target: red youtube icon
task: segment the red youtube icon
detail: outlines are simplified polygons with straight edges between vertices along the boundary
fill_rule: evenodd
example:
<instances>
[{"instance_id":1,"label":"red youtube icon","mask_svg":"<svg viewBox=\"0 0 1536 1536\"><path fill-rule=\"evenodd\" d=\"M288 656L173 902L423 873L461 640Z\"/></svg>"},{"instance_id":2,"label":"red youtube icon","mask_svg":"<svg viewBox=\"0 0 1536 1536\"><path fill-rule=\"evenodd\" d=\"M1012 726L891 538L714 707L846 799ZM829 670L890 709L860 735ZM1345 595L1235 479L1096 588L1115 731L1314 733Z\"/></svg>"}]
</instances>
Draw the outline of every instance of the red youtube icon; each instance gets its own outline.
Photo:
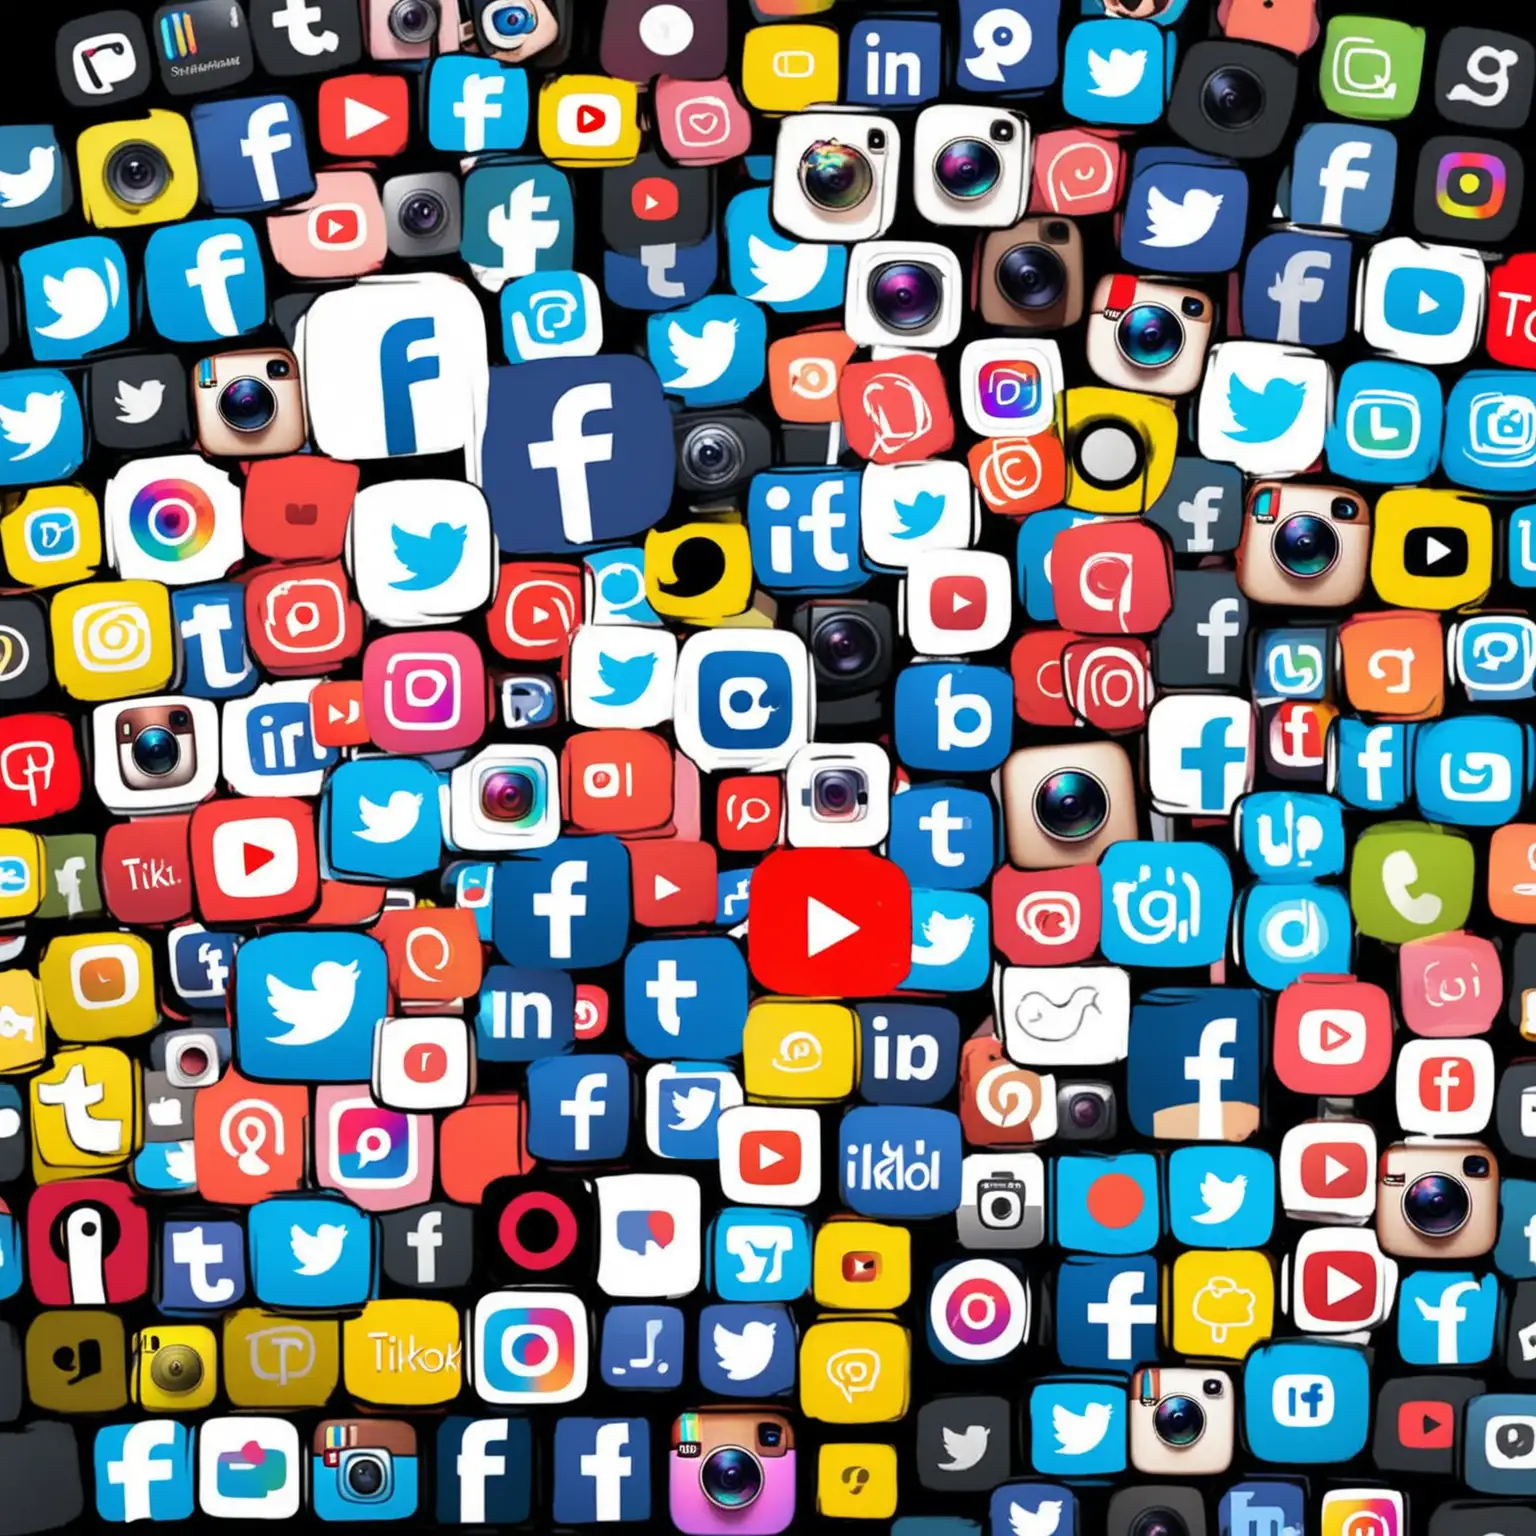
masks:
<instances>
[{"instance_id":1,"label":"red youtube icon","mask_svg":"<svg viewBox=\"0 0 1536 1536\"><path fill-rule=\"evenodd\" d=\"M1397 1419L1397 1438L1402 1447L1413 1450L1448 1450L1454 1448L1457 1414L1454 1404L1441 1400L1411 1400L1399 1404Z\"/></svg>"},{"instance_id":2,"label":"red youtube icon","mask_svg":"<svg viewBox=\"0 0 1536 1536\"><path fill-rule=\"evenodd\" d=\"M578 102L575 114L575 124L578 133L583 135L592 134L600 131L606 126L609 114L606 108L586 101Z\"/></svg>"},{"instance_id":3,"label":"red youtube icon","mask_svg":"<svg viewBox=\"0 0 1536 1536\"><path fill-rule=\"evenodd\" d=\"M666 177L650 176L638 179L631 188L631 206L634 216L640 220L659 222L674 218L679 211L680 195L676 183Z\"/></svg>"},{"instance_id":4,"label":"red youtube icon","mask_svg":"<svg viewBox=\"0 0 1536 1536\"><path fill-rule=\"evenodd\" d=\"M318 96L319 137L323 150L333 156L393 156L403 151L408 143L410 87L405 75L352 75L332 78L321 83Z\"/></svg>"},{"instance_id":5,"label":"red youtube icon","mask_svg":"<svg viewBox=\"0 0 1536 1536\"><path fill-rule=\"evenodd\" d=\"M1379 1309L1379 1261L1374 1254L1365 1250L1340 1248L1310 1252L1301 1261L1300 1290L1305 1309L1318 1323L1346 1328L1370 1326L1377 1317Z\"/></svg>"},{"instance_id":6,"label":"red youtube icon","mask_svg":"<svg viewBox=\"0 0 1536 1536\"><path fill-rule=\"evenodd\" d=\"M930 588L930 619L939 628L960 632L972 632L984 627L988 616L988 595L986 582L980 577L968 574L953 574L938 577Z\"/></svg>"},{"instance_id":7,"label":"red youtube icon","mask_svg":"<svg viewBox=\"0 0 1536 1536\"><path fill-rule=\"evenodd\" d=\"M1300 1162L1300 1175L1303 1191L1312 1199L1357 1199L1365 1194L1371 1183L1370 1155L1364 1146L1355 1141L1314 1142L1303 1149Z\"/></svg>"},{"instance_id":8,"label":"red youtube icon","mask_svg":"<svg viewBox=\"0 0 1536 1536\"><path fill-rule=\"evenodd\" d=\"M206 922L247 921L294 914L314 906L320 887L313 806L298 799L248 797L204 803L191 814L190 833L193 883L198 912Z\"/></svg>"},{"instance_id":9,"label":"red youtube icon","mask_svg":"<svg viewBox=\"0 0 1536 1536\"><path fill-rule=\"evenodd\" d=\"M756 870L752 884L752 917L748 932L748 964L756 980L771 991L800 996L877 996L895 989L911 971L912 906L910 885L899 867L869 852L855 849L795 849L772 852Z\"/></svg>"},{"instance_id":10,"label":"red youtube icon","mask_svg":"<svg viewBox=\"0 0 1536 1536\"><path fill-rule=\"evenodd\" d=\"M772 1129L747 1131L741 1138L739 1169L742 1178L750 1183L766 1186L792 1185L799 1180L802 1170L801 1140L794 1132Z\"/></svg>"},{"instance_id":11,"label":"red youtube icon","mask_svg":"<svg viewBox=\"0 0 1536 1536\"><path fill-rule=\"evenodd\" d=\"M630 846L633 918L639 925L656 928L682 927L713 923L716 915L718 861L715 848L709 843L672 839L633 842Z\"/></svg>"}]
</instances>

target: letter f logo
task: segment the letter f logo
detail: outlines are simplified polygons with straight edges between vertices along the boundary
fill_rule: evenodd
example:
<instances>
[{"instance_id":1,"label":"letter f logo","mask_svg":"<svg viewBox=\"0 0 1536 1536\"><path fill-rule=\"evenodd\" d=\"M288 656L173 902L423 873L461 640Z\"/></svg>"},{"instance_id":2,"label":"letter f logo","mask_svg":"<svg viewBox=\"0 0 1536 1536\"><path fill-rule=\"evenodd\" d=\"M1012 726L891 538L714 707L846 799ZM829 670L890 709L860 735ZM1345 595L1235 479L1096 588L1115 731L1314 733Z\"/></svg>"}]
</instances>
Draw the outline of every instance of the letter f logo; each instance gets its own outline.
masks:
<instances>
[{"instance_id":1,"label":"letter f logo","mask_svg":"<svg viewBox=\"0 0 1536 1536\"><path fill-rule=\"evenodd\" d=\"M437 379L441 376L440 355L435 346L435 321L429 316L419 316L397 321L385 331L380 341L379 364L387 455L413 455L417 450L417 432L411 392L413 384Z\"/></svg>"}]
</instances>

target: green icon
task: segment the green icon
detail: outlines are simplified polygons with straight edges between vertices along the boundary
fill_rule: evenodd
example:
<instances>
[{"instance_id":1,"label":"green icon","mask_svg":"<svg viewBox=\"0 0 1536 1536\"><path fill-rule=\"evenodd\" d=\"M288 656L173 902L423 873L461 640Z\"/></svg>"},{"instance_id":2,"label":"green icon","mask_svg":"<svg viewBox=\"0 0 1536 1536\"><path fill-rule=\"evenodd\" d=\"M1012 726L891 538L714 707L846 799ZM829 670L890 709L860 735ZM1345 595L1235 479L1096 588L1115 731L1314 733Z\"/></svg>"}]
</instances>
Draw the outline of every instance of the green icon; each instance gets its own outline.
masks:
<instances>
[{"instance_id":1,"label":"green icon","mask_svg":"<svg viewBox=\"0 0 1536 1536\"><path fill-rule=\"evenodd\" d=\"M1343 16L1333 18L1328 24L1320 70L1320 89L1325 104L1334 114L1355 119L1378 121L1405 118L1413 111L1419 91L1425 47L1425 30L1382 17Z\"/></svg>"},{"instance_id":2,"label":"green icon","mask_svg":"<svg viewBox=\"0 0 1536 1536\"><path fill-rule=\"evenodd\" d=\"M1475 862L1472 842L1452 830L1423 822L1404 821L1378 825L1366 831L1355 844L1350 876L1350 902L1360 934L1394 944L1461 928L1470 912L1475 882Z\"/></svg>"},{"instance_id":3,"label":"green icon","mask_svg":"<svg viewBox=\"0 0 1536 1536\"><path fill-rule=\"evenodd\" d=\"M35 916L47 919L100 916L104 908L97 873L97 838L89 834L68 834L44 837L45 893Z\"/></svg>"}]
</instances>

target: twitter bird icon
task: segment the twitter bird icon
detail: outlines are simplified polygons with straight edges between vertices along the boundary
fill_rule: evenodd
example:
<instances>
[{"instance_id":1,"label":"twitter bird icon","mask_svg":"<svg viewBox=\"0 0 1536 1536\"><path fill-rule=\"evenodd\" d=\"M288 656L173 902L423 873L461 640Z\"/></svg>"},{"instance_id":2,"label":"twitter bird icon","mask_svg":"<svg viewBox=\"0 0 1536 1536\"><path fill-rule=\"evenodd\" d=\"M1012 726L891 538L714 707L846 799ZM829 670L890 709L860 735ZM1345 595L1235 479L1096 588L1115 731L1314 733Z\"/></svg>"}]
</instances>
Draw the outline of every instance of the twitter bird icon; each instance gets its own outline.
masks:
<instances>
[{"instance_id":1,"label":"twitter bird icon","mask_svg":"<svg viewBox=\"0 0 1536 1536\"><path fill-rule=\"evenodd\" d=\"M926 490L917 493L910 502L894 501L893 508L898 525L892 530L893 537L903 540L914 540L931 533L943 516L947 500L942 496Z\"/></svg>"},{"instance_id":2,"label":"twitter bird icon","mask_svg":"<svg viewBox=\"0 0 1536 1536\"><path fill-rule=\"evenodd\" d=\"M114 239L93 236L42 246L23 253L18 263L33 355L40 360L73 360L93 351L124 342L130 333L130 279L122 252Z\"/></svg>"},{"instance_id":3,"label":"twitter bird icon","mask_svg":"<svg viewBox=\"0 0 1536 1536\"><path fill-rule=\"evenodd\" d=\"M1234 424L1228 434L1236 441L1255 444L1273 442L1289 431L1296 422L1306 402L1308 385L1277 377L1269 379L1257 390L1232 373L1228 386L1228 407Z\"/></svg>"},{"instance_id":4,"label":"twitter bird icon","mask_svg":"<svg viewBox=\"0 0 1536 1536\"><path fill-rule=\"evenodd\" d=\"M65 477L81 465L84 452L83 417L78 398L62 371L42 369L0 373L0 485L21 484L34 485Z\"/></svg>"},{"instance_id":5,"label":"twitter bird icon","mask_svg":"<svg viewBox=\"0 0 1536 1536\"><path fill-rule=\"evenodd\" d=\"M467 528L447 521L441 521L432 525L426 534L418 534L396 525L391 529L395 559L408 573L403 579L390 582L392 588L402 591L425 591L442 585L455 574L463 557L467 538Z\"/></svg>"},{"instance_id":6,"label":"twitter bird icon","mask_svg":"<svg viewBox=\"0 0 1536 1536\"><path fill-rule=\"evenodd\" d=\"M652 316L647 327L647 350L667 392L681 396L690 405L726 404L741 400L763 381L766 363L767 328L763 310L737 295L715 294L689 307Z\"/></svg>"},{"instance_id":7,"label":"twitter bird icon","mask_svg":"<svg viewBox=\"0 0 1536 1536\"><path fill-rule=\"evenodd\" d=\"M595 702L615 708L625 707L636 703L649 687L657 659L654 654L644 653L628 658L616 657L606 652L600 652L597 659L598 681L603 691L594 695Z\"/></svg>"}]
</instances>

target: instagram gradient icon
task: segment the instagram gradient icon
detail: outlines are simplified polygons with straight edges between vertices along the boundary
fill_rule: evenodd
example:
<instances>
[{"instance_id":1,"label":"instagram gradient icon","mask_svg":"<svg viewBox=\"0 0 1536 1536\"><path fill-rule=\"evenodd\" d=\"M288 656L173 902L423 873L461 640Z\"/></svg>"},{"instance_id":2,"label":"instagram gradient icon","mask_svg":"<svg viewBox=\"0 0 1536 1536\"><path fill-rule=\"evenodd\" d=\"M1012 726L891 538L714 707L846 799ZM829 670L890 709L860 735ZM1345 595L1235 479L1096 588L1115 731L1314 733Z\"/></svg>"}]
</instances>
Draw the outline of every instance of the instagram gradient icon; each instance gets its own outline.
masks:
<instances>
[{"instance_id":1,"label":"instagram gradient icon","mask_svg":"<svg viewBox=\"0 0 1536 1536\"><path fill-rule=\"evenodd\" d=\"M369 1210L397 1209L430 1197L434 1162L431 1117L385 1108L376 1103L367 1087L331 1085L317 1089L316 1110L318 1179L322 1186L344 1191L356 1206Z\"/></svg>"},{"instance_id":2,"label":"instagram gradient icon","mask_svg":"<svg viewBox=\"0 0 1536 1536\"><path fill-rule=\"evenodd\" d=\"M1406 1536L1403 1495L1395 1490L1376 1489L1330 1490L1324 1496L1321 1512L1320 1536Z\"/></svg>"},{"instance_id":3,"label":"instagram gradient icon","mask_svg":"<svg viewBox=\"0 0 1536 1536\"><path fill-rule=\"evenodd\" d=\"M474 1374L476 1390L483 1400L494 1403L534 1402L552 1404L574 1400L584 1392L588 1375L589 1337L586 1310L580 1298L563 1292L506 1291L482 1297L474 1310Z\"/></svg>"},{"instance_id":4,"label":"instagram gradient icon","mask_svg":"<svg viewBox=\"0 0 1536 1536\"><path fill-rule=\"evenodd\" d=\"M472 636L449 631L430 631L381 637L370 644L363 658L363 710L372 740L387 752L445 752L474 745L485 732L488 712L486 675L481 651Z\"/></svg>"}]
</instances>

